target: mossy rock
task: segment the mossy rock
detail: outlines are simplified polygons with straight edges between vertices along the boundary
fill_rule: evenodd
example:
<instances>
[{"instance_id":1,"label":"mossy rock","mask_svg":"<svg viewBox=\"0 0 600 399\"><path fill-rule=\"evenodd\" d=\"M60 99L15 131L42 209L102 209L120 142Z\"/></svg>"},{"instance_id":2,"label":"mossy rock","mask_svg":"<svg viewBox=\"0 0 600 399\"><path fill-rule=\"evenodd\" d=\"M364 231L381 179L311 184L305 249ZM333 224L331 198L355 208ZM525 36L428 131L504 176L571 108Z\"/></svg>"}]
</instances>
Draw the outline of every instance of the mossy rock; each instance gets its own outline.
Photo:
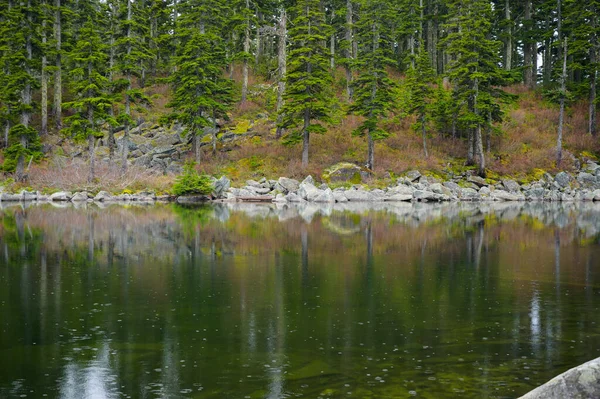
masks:
<instances>
[{"instance_id":1,"label":"mossy rock","mask_svg":"<svg viewBox=\"0 0 600 399\"><path fill-rule=\"evenodd\" d=\"M252 126L252 123L248 120L243 120L239 122L238 122L232 132L236 134L244 134L248 132Z\"/></svg>"},{"instance_id":2,"label":"mossy rock","mask_svg":"<svg viewBox=\"0 0 600 399\"><path fill-rule=\"evenodd\" d=\"M325 170L322 176L323 180L329 183L342 182L349 182L353 184L360 184L369 177L369 171L365 168L363 168L351 163L341 162Z\"/></svg>"}]
</instances>

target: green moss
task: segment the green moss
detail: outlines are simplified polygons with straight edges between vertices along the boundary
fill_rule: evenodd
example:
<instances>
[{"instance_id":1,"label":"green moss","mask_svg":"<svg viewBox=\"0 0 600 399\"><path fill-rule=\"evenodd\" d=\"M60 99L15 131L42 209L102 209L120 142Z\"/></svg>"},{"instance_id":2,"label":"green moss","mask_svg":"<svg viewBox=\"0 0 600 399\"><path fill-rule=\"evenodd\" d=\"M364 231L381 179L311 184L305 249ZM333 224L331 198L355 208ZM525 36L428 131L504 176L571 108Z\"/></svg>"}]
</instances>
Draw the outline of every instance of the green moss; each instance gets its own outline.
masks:
<instances>
[{"instance_id":1,"label":"green moss","mask_svg":"<svg viewBox=\"0 0 600 399\"><path fill-rule=\"evenodd\" d=\"M248 132L252 125L250 121L248 120L243 120L239 122L238 122L232 132L236 134L244 134Z\"/></svg>"}]
</instances>

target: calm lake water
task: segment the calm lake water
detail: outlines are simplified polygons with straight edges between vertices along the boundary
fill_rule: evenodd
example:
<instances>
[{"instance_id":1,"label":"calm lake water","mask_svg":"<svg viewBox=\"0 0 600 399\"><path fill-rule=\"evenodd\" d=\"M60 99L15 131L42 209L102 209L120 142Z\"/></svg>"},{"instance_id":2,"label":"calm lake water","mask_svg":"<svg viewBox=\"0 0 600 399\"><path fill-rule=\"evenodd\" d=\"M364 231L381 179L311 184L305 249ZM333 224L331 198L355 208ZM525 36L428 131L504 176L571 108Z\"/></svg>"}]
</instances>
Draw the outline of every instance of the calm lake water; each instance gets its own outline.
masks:
<instances>
[{"instance_id":1,"label":"calm lake water","mask_svg":"<svg viewBox=\"0 0 600 399\"><path fill-rule=\"evenodd\" d=\"M292 207L269 205L220 205L189 208L173 205L139 206L11 206L0 209L0 398L8 398L354 398L515 398L571 367L600 356L600 204L479 204L415 205L403 204Z\"/></svg>"}]
</instances>

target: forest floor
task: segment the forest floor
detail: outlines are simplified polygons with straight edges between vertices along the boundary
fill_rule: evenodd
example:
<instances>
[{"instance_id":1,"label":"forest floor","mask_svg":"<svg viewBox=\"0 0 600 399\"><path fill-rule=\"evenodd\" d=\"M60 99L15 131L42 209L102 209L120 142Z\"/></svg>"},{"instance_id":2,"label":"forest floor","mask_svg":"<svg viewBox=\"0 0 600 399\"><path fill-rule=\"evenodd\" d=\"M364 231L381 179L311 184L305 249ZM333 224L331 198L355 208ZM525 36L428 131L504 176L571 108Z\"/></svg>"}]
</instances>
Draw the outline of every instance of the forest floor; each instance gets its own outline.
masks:
<instances>
[{"instance_id":1,"label":"forest floor","mask_svg":"<svg viewBox=\"0 0 600 399\"><path fill-rule=\"evenodd\" d=\"M349 162L364 166L367 152L366 138L351 135L360 123L360 118L346 115L343 103L333 109L334 123L328 126L327 134L311 136L309 166L305 170L301 166L301 145L287 146L275 138L275 114L276 83L251 79L249 100L244 104L238 104L232 109L228 123L231 129L240 126L252 133L230 143L221 145L215 155L205 147L199 170L215 176L225 175L235 183L263 177L275 179L281 176L300 179L312 174L318 181L325 169L339 162ZM555 160L558 114L558 106L544 100L540 92L528 90L520 85L505 88L507 92L516 95L517 101L504 106L504 121L493 128L490 151L486 153L486 163L489 177L510 177L522 182L541 176L544 172L557 173ZM466 143L464 139L448 137L431 130L428 137L429 157L424 156L421 136L411 126L415 119L400 112L391 116L384 124L392 136L376 143L372 186L413 169L441 176L447 171L460 172L465 170ZM96 191L102 189L114 192L150 189L159 192L167 192L175 177L171 175L161 176L132 166L126 176L121 175L118 168L99 164L97 178L93 183L88 183L84 159L61 165L51 155L39 165L31 165L28 182L23 187L49 191L59 189ZM588 105L585 101L569 106L565 120L563 170L575 171L578 163L587 159L597 160L600 153L600 140L587 134ZM149 110L138 110L138 116L150 122L158 122L159 118L168 113L169 90L166 85L157 84L144 89L154 103ZM44 139L50 143L58 142L58 135ZM339 99L343 97L343 87L336 87ZM190 151L185 157L192 159L194 154Z\"/></svg>"}]
</instances>

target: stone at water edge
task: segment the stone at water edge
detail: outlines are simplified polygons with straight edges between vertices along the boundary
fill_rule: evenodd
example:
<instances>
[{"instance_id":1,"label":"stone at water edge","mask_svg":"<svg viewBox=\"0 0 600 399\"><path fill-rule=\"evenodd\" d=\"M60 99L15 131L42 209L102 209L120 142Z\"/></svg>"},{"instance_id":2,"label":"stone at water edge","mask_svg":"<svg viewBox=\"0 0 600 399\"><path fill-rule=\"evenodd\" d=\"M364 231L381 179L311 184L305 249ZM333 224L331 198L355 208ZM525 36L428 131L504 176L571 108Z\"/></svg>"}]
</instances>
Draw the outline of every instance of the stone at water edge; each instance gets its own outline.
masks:
<instances>
[{"instance_id":1,"label":"stone at water edge","mask_svg":"<svg viewBox=\"0 0 600 399\"><path fill-rule=\"evenodd\" d=\"M225 176L222 176L220 179L216 180L213 184L213 191L212 193L214 197L218 199L225 198L225 194L229 188L230 188L231 184L230 180Z\"/></svg>"},{"instance_id":2,"label":"stone at water edge","mask_svg":"<svg viewBox=\"0 0 600 399\"><path fill-rule=\"evenodd\" d=\"M519 399L595 399L600 398L600 357L584 364L569 370L523 396Z\"/></svg>"},{"instance_id":3,"label":"stone at water edge","mask_svg":"<svg viewBox=\"0 0 600 399\"><path fill-rule=\"evenodd\" d=\"M83 202L88 200L88 196L87 192L76 192L71 199L72 202Z\"/></svg>"},{"instance_id":4,"label":"stone at water edge","mask_svg":"<svg viewBox=\"0 0 600 399\"><path fill-rule=\"evenodd\" d=\"M344 192L344 196L351 202L372 202L377 200L377 198L370 193L371 192L360 190L348 190Z\"/></svg>"},{"instance_id":5,"label":"stone at water edge","mask_svg":"<svg viewBox=\"0 0 600 399\"><path fill-rule=\"evenodd\" d=\"M341 203L348 202L348 197L347 199L343 192L338 191L334 191L333 194L335 201L336 202Z\"/></svg>"},{"instance_id":6,"label":"stone at water edge","mask_svg":"<svg viewBox=\"0 0 600 399\"><path fill-rule=\"evenodd\" d=\"M572 179L571 175L566 172L562 171L563 172L559 172L555 177L554 180L560 187L565 188L569 187L570 183L571 183Z\"/></svg>"},{"instance_id":7,"label":"stone at water edge","mask_svg":"<svg viewBox=\"0 0 600 399\"><path fill-rule=\"evenodd\" d=\"M468 182L473 183L480 187L488 186L488 184L485 179L481 178L480 176L472 175L473 176L469 176L467 180Z\"/></svg>"},{"instance_id":8,"label":"stone at water edge","mask_svg":"<svg viewBox=\"0 0 600 399\"><path fill-rule=\"evenodd\" d=\"M62 191L54 193L48 198L52 201L68 201L72 198L72 194L73 193Z\"/></svg>"},{"instance_id":9,"label":"stone at water edge","mask_svg":"<svg viewBox=\"0 0 600 399\"><path fill-rule=\"evenodd\" d=\"M412 182L416 181L417 180L422 176L420 172L417 170L411 170L405 174L406 178L407 178Z\"/></svg>"},{"instance_id":10,"label":"stone at water edge","mask_svg":"<svg viewBox=\"0 0 600 399\"><path fill-rule=\"evenodd\" d=\"M414 195L410 194L395 194L385 198L385 201L394 202L407 202L412 201Z\"/></svg>"},{"instance_id":11,"label":"stone at water edge","mask_svg":"<svg viewBox=\"0 0 600 399\"><path fill-rule=\"evenodd\" d=\"M280 193L279 194L278 193L273 201L273 202L280 203L287 203L288 201L284 195Z\"/></svg>"},{"instance_id":12,"label":"stone at water edge","mask_svg":"<svg viewBox=\"0 0 600 399\"><path fill-rule=\"evenodd\" d=\"M301 184L304 183L308 184L315 185L315 182L314 178L310 175L303 180Z\"/></svg>"},{"instance_id":13,"label":"stone at water edge","mask_svg":"<svg viewBox=\"0 0 600 399\"><path fill-rule=\"evenodd\" d=\"M314 199L314 202L323 203L333 203L335 202L335 198L333 193L331 189L329 188L328 188L324 190Z\"/></svg>"},{"instance_id":14,"label":"stone at water edge","mask_svg":"<svg viewBox=\"0 0 600 399\"><path fill-rule=\"evenodd\" d=\"M284 177L280 177L277 182L283 189L285 194L292 192L296 192L299 188L300 182L297 181L297 180Z\"/></svg>"},{"instance_id":15,"label":"stone at water edge","mask_svg":"<svg viewBox=\"0 0 600 399\"><path fill-rule=\"evenodd\" d=\"M323 190L321 190L317 188L312 184L307 182L302 182L298 190L298 194L301 198L310 202L313 202L318 197L322 194Z\"/></svg>"},{"instance_id":16,"label":"stone at water edge","mask_svg":"<svg viewBox=\"0 0 600 399\"><path fill-rule=\"evenodd\" d=\"M521 190L521 186L515 181L510 179L504 179L503 181L502 179L502 184L509 193L513 193L522 191Z\"/></svg>"},{"instance_id":17,"label":"stone at water edge","mask_svg":"<svg viewBox=\"0 0 600 399\"><path fill-rule=\"evenodd\" d=\"M109 193L105 191L101 191L94 197L94 201L101 202L110 201L114 200L114 197Z\"/></svg>"}]
</instances>

